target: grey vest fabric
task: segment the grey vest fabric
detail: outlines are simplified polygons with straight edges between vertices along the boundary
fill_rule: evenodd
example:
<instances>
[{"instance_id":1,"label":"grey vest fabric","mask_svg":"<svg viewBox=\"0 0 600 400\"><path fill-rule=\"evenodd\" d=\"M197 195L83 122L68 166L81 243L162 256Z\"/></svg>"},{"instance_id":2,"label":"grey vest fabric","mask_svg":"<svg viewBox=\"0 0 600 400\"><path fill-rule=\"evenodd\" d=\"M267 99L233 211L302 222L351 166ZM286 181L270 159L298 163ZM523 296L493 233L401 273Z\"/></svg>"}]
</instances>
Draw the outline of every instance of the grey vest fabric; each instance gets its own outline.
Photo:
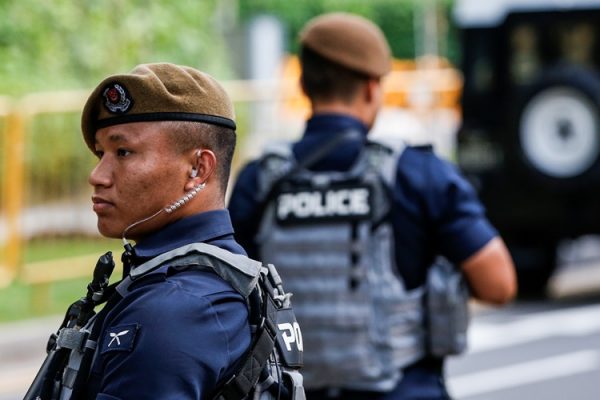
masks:
<instances>
[{"instance_id":1,"label":"grey vest fabric","mask_svg":"<svg viewBox=\"0 0 600 400\"><path fill-rule=\"evenodd\" d=\"M391 206L388 191L395 181L395 171L398 159L405 146L397 140L389 143L369 143L349 172L315 172L301 170L293 175L294 182L301 182L303 190L321 190L337 185L370 186L370 217L353 220L340 218L332 220L320 219L292 224L279 224L277 212L281 212L275 199L271 199L265 209L257 239L263 261L276 265L288 290L294 294L294 311L302 329L305 349L303 374L305 387L311 389L334 387L365 390L386 391L392 389L401 377L401 368L423 357L425 349L423 323L423 287L408 292L396 270L392 226L387 216ZM290 146L280 145L266 150L259 175L259 193L264 196L271 191L271 185L296 164ZM312 213L317 214L327 212L330 207L326 204Z\"/></svg>"}]
</instances>

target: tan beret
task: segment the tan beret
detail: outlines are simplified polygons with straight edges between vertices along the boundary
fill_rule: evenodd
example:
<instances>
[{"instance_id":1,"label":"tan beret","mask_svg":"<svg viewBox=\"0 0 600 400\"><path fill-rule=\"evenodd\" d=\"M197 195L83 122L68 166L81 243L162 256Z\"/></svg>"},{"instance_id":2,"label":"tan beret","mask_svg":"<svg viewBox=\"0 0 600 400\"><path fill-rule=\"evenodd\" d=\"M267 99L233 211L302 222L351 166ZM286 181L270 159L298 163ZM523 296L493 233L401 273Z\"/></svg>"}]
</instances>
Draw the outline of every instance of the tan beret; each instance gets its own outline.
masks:
<instances>
[{"instance_id":1,"label":"tan beret","mask_svg":"<svg viewBox=\"0 0 600 400\"><path fill-rule=\"evenodd\" d=\"M166 63L137 65L130 73L110 76L103 80L90 95L83 109L81 125L84 139L89 148L94 150L95 134L98 129L114 125L135 122L164 121L195 121L223 126L235 129L233 104L221 85L209 75L193 68Z\"/></svg>"},{"instance_id":2,"label":"tan beret","mask_svg":"<svg viewBox=\"0 0 600 400\"><path fill-rule=\"evenodd\" d=\"M380 77L388 73L391 68L391 53L388 42L380 29L372 22L362 17L346 13L329 13L317 17L308 22L300 34L300 43L325 58L348 68L372 77Z\"/></svg>"}]
</instances>

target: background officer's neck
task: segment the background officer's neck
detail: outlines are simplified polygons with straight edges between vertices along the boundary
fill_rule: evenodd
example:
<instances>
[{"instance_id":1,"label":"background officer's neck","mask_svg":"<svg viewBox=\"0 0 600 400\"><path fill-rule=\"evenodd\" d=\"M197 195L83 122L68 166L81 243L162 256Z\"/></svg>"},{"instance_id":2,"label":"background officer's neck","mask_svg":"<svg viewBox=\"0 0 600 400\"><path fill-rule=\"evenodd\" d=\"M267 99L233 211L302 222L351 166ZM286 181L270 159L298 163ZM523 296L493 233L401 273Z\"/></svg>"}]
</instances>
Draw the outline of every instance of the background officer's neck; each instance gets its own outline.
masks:
<instances>
[{"instance_id":1,"label":"background officer's neck","mask_svg":"<svg viewBox=\"0 0 600 400\"><path fill-rule=\"evenodd\" d=\"M329 113L341 114L351 116L359 120L370 129L373 125L377 114L381 105L381 94L379 91L379 85L377 80L370 80L368 84L363 86L352 98L348 99L336 98L311 98L311 109L313 115Z\"/></svg>"},{"instance_id":2,"label":"background officer's neck","mask_svg":"<svg viewBox=\"0 0 600 400\"><path fill-rule=\"evenodd\" d=\"M374 113L371 107L366 107L358 102L347 103L340 101L330 101L326 102L312 102L312 115L325 114L339 114L354 117L370 128L372 125L374 118Z\"/></svg>"}]
</instances>

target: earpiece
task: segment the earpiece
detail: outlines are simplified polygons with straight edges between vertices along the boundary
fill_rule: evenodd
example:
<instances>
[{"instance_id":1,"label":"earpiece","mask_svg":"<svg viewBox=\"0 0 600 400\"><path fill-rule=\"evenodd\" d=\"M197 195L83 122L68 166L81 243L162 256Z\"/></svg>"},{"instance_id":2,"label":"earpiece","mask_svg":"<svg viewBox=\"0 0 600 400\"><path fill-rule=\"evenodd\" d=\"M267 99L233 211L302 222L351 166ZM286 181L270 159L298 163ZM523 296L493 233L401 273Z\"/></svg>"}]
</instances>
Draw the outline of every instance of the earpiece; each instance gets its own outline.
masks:
<instances>
[{"instance_id":1,"label":"earpiece","mask_svg":"<svg viewBox=\"0 0 600 400\"><path fill-rule=\"evenodd\" d=\"M190 200L198 194L198 192L202 190L206 185L206 183L201 183L195 187L180 199L164 209L167 213L171 213L190 201Z\"/></svg>"},{"instance_id":2,"label":"earpiece","mask_svg":"<svg viewBox=\"0 0 600 400\"><path fill-rule=\"evenodd\" d=\"M194 178L197 177L198 172L197 168L193 167L190 174L190 178ZM202 151L203 150L197 150L196 153L196 158L199 159L201 155ZM198 163L198 160L197 161Z\"/></svg>"}]
</instances>

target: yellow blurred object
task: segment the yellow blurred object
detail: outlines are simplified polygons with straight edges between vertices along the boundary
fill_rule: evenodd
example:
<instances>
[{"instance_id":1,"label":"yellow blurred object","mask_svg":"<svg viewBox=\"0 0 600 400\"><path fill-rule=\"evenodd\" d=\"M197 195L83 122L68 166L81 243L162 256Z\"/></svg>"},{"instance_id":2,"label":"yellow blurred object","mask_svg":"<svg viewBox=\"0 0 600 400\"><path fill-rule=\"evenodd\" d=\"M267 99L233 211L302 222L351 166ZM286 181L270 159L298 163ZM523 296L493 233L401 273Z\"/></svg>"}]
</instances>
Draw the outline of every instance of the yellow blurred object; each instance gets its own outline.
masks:
<instances>
[{"instance_id":1,"label":"yellow blurred object","mask_svg":"<svg viewBox=\"0 0 600 400\"><path fill-rule=\"evenodd\" d=\"M24 152L24 118L22 114L18 112L13 112L7 116L6 131L4 146L4 170L6 175L4 180L3 197L3 211L5 212L7 225L7 238L4 251L4 273L8 278L7 284L16 276L18 267L21 259L21 249L20 220L23 200L24 185L24 164L23 160Z\"/></svg>"},{"instance_id":2,"label":"yellow blurred object","mask_svg":"<svg viewBox=\"0 0 600 400\"><path fill-rule=\"evenodd\" d=\"M2 123L1 127L2 137L2 171L5 175L0 192L2 196L1 210L5 217L7 226L6 233L7 237L5 243L1 246L0 259L0 288L4 287L10 284L17 274L17 268L18 264L14 259L18 256L19 244L15 242L16 235L12 235L13 228L18 228L18 219L20 215L18 205L20 200L11 195L16 192L18 196L21 192L18 187L23 181L18 169L23 163L15 163L14 155L19 145L18 135L11 134L12 131L19 130L22 120L18 115L11 115L12 109L12 105L10 99L6 97L0 97L0 115ZM8 175L10 170L10 178Z\"/></svg>"},{"instance_id":3,"label":"yellow blurred object","mask_svg":"<svg viewBox=\"0 0 600 400\"><path fill-rule=\"evenodd\" d=\"M392 64L392 71L383 79L384 97L384 106L423 110L428 109L446 108L458 110L463 81L461 73L444 58L429 56L413 60L407 60L393 59ZM307 115L310 109L308 100L300 88L300 79L301 67L297 56L289 56L283 61L282 72L282 87L283 111L295 114L300 113Z\"/></svg>"},{"instance_id":4,"label":"yellow blurred object","mask_svg":"<svg viewBox=\"0 0 600 400\"><path fill-rule=\"evenodd\" d=\"M0 97L0 114L3 124L2 160L3 164L2 195L1 211L4 215L6 223L6 238L2 246L2 251L0 259L0 288L8 285L17 277L22 261L22 230L21 221L26 189L27 172L25 167L26 131L29 123L34 116L40 114L64 113L71 111L79 111L82 107L88 92L84 91L65 91L33 94L24 97L17 102L11 102L8 98Z\"/></svg>"},{"instance_id":5,"label":"yellow blurred object","mask_svg":"<svg viewBox=\"0 0 600 400\"><path fill-rule=\"evenodd\" d=\"M302 113L303 116L307 116L310 111L310 104L307 98L302 91L300 83L301 68L298 56L289 56L284 59L281 75L282 105L282 111L291 113L292 114Z\"/></svg>"}]
</instances>

